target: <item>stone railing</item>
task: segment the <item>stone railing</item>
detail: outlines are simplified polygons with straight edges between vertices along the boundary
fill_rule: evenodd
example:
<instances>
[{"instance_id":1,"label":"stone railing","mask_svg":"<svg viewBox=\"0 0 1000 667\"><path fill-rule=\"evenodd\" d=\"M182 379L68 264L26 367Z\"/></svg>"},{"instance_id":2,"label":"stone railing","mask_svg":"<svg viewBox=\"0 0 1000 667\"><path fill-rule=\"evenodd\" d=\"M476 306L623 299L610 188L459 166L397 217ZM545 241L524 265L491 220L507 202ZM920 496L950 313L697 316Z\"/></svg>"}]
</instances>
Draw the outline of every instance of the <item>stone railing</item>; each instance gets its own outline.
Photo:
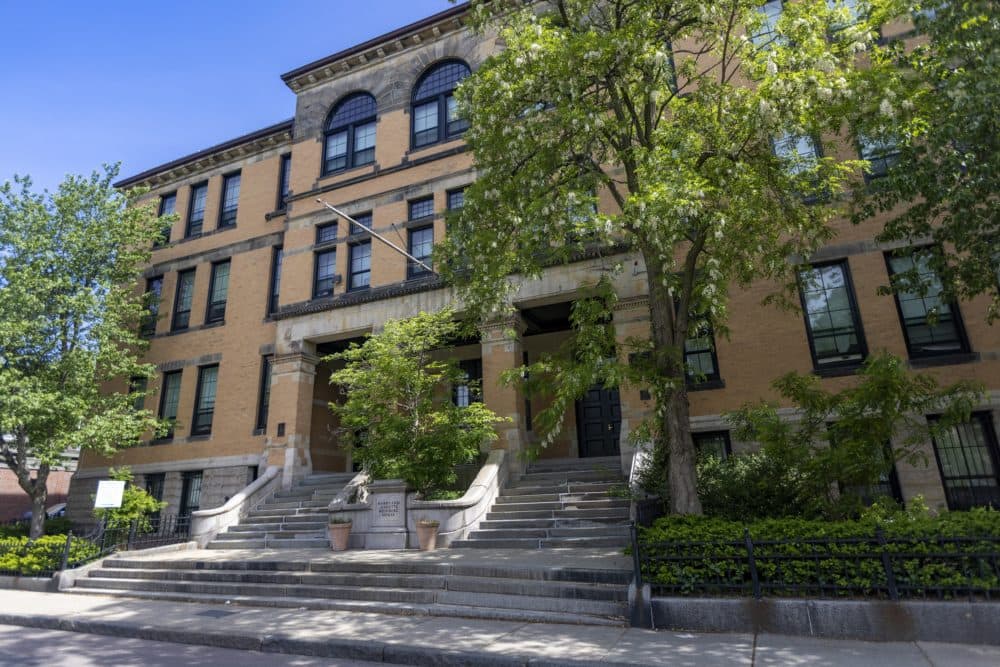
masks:
<instances>
[{"instance_id":1,"label":"stone railing","mask_svg":"<svg viewBox=\"0 0 1000 667\"><path fill-rule=\"evenodd\" d=\"M191 516L191 539L197 541L199 547L203 547L219 533L231 526L236 525L255 508L264 502L281 488L281 468L277 466L270 466L255 480L228 500L224 505L214 508L194 511Z\"/></svg>"},{"instance_id":2,"label":"stone railing","mask_svg":"<svg viewBox=\"0 0 1000 667\"><path fill-rule=\"evenodd\" d=\"M394 549L413 548L417 546L416 527L417 521L426 519L439 521L438 547L447 547L453 541L464 537L479 524L494 502L508 475L506 452L502 450L493 450L463 496L457 499L428 501L418 500L415 494L407 491L403 480L389 480L369 481L364 472L355 477L329 505L330 516L351 520L352 526L349 542L350 548L371 549Z\"/></svg>"},{"instance_id":3,"label":"stone railing","mask_svg":"<svg viewBox=\"0 0 1000 667\"><path fill-rule=\"evenodd\" d=\"M463 496L453 500L417 500L412 493L407 495L407 530L412 537L411 544L415 545L416 525L419 520L435 520L439 522L437 547L448 547L452 541L462 539L475 529L495 502L501 488L507 482L508 468L505 450L491 450L485 463Z\"/></svg>"}]
</instances>

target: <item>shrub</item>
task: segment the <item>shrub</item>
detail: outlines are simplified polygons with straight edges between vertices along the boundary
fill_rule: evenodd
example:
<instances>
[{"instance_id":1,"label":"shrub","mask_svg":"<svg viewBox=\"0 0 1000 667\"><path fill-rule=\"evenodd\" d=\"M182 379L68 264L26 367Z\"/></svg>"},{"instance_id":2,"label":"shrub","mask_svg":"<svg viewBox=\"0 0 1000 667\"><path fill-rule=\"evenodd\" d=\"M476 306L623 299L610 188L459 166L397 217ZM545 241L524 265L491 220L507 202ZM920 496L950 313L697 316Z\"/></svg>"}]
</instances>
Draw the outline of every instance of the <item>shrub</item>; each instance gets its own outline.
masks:
<instances>
[{"instance_id":1,"label":"shrub","mask_svg":"<svg viewBox=\"0 0 1000 667\"><path fill-rule=\"evenodd\" d=\"M105 521L108 528L122 528L131 526L133 521L137 521L137 528L139 532L147 532L152 529L150 517L167 506L166 502L158 501L144 489L133 484L133 476L130 469L126 465L118 468L110 468L109 473L110 479L126 482L120 508L104 509L94 509L94 517Z\"/></svg>"},{"instance_id":2,"label":"shrub","mask_svg":"<svg viewBox=\"0 0 1000 667\"><path fill-rule=\"evenodd\" d=\"M46 535L33 541L25 537L13 537L0 539L0 572L30 576L49 574L60 568L67 537L66 535ZM98 556L100 552L99 547L91 542L80 538L74 538L70 546L69 565L81 564Z\"/></svg>"},{"instance_id":3,"label":"shrub","mask_svg":"<svg viewBox=\"0 0 1000 667\"><path fill-rule=\"evenodd\" d=\"M997 537L1000 533L1000 512L986 509L948 513L936 518L918 510L900 511L880 506L853 521L832 521L795 518L766 519L747 524L718 518L690 516L666 516L640 532L644 577L655 586L681 594L710 591L750 594L751 580L745 541L746 530L752 538L756 566L763 589L772 595L841 595L884 596L886 576L881 557L883 552L891 555L891 563L901 596L938 595L938 586L996 593L1000 586L1000 572L997 568ZM887 543L881 547L874 536L880 528Z\"/></svg>"},{"instance_id":4,"label":"shrub","mask_svg":"<svg viewBox=\"0 0 1000 667\"><path fill-rule=\"evenodd\" d=\"M49 535L64 535L70 531L72 527L71 522L67 517L58 517L45 520L44 534ZM16 537L27 536L30 527L28 522L21 522L0 527L0 539L11 537Z\"/></svg>"}]
</instances>

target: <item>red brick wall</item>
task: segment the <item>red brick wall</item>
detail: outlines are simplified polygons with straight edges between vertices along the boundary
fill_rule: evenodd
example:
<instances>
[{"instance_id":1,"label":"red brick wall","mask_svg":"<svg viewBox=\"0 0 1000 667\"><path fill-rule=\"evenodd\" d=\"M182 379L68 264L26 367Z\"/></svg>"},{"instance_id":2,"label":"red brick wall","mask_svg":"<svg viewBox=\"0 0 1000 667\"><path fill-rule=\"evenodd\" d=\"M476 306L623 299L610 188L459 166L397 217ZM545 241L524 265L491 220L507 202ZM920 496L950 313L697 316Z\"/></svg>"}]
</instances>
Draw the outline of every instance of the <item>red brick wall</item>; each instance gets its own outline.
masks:
<instances>
[{"instance_id":1,"label":"red brick wall","mask_svg":"<svg viewBox=\"0 0 1000 667\"><path fill-rule=\"evenodd\" d=\"M7 521L20 518L27 511L31 509L31 502L29 497L20 487L14 472L3 467L0 471L0 521ZM72 472L64 471L54 471L49 474L47 486L48 490L47 508L59 503L66 502Z\"/></svg>"}]
</instances>

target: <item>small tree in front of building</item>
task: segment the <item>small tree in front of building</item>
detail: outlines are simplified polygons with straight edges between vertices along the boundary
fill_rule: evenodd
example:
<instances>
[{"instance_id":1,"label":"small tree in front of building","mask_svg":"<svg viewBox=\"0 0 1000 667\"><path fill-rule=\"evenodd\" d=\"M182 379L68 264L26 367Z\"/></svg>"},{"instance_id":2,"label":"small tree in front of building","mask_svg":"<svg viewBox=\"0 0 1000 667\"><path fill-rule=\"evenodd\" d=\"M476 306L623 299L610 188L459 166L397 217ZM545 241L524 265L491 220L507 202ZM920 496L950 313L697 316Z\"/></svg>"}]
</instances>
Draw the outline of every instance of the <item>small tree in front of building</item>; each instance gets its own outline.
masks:
<instances>
[{"instance_id":1,"label":"small tree in front of building","mask_svg":"<svg viewBox=\"0 0 1000 667\"><path fill-rule=\"evenodd\" d=\"M19 485L32 499L31 538L43 535L49 470L66 463L66 450L81 448L108 455L120 448L136 444L143 433L156 428L159 423L149 411L134 408L143 391L109 389L126 386L132 378L151 378L155 368L138 360L145 345L139 334L140 320L147 313L145 298L134 289L161 225L150 206L135 206L135 198L112 187L118 167L106 167L104 173L85 177L69 176L54 193L32 193L30 178L17 178L0 186L0 435L0 457L16 474Z\"/></svg>"},{"instance_id":2,"label":"small tree in front of building","mask_svg":"<svg viewBox=\"0 0 1000 667\"><path fill-rule=\"evenodd\" d=\"M836 198L863 163L819 150L816 142L839 135L866 99L877 95L890 64L878 58L861 67L859 53L875 47L879 26L899 8L889 0L871 0L868 14L856 17L849 3L812 0L786 3L774 24L760 10L761 0L552 0L532 4L513 0L473 1L475 24L498 36L503 48L459 87L460 107L472 123L466 138L475 158L478 179L466 190L464 209L450 222L443 272L456 283L470 313L485 319L508 307L521 279L539 277L550 266L601 248L624 246L642 257L633 269L649 293L650 341L636 350L644 361L640 386L650 387L656 406L647 428L668 466L671 510L678 513L700 513L686 383L685 342L707 322L724 334L729 289L764 281L795 288L797 266L833 237L832 223L840 214ZM591 384L613 385L629 374L617 364L589 360L594 372L587 380L551 387L556 393L575 392ZM611 203L598 211L599 195ZM608 322L609 310L593 321ZM605 344L589 348L604 355Z\"/></svg>"},{"instance_id":3,"label":"small tree in front of building","mask_svg":"<svg viewBox=\"0 0 1000 667\"><path fill-rule=\"evenodd\" d=\"M107 528L130 528L134 521L138 532L148 532L152 527L151 516L160 511L167 506L166 502L157 500L144 489L135 485L131 469L126 466L109 469L109 476L111 480L122 481L126 482L120 508L94 509L95 518L102 520Z\"/></svg>"},{"instance_id":4,"label":"small tree in front of building","mask_svg":"<svg viewBox=\"0 0 1000 667\"><path fill-rule=\"evenodd\" d=\"M455 466L474 459L483 444L496 439L495 425L502 420L479 401L461 407L452 402L452 387L469 382L453 359L447 358L448 349L459 335L460 326L449 309L435 313L421 313L413 318L387 321L381 331L371 335L361 344L330 356L329 361L344 361L344 367L331 373L330 383L341 389L345 396L343 403L332 402L329 407L339 417L341 442L352 448L354 458L377 479L401 478L426 499L448 489L456 480Z\"/></svg>"}]
</instances>

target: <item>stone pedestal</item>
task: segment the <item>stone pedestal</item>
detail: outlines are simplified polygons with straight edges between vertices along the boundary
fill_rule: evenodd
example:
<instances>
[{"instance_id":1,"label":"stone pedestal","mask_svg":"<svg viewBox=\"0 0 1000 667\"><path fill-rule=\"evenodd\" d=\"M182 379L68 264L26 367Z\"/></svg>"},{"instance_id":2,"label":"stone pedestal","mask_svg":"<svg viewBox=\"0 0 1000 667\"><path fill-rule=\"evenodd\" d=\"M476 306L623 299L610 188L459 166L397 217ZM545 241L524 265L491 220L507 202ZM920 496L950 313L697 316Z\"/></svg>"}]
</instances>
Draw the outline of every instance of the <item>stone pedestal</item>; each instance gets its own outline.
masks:
<instances>
[{"instance_id":1,"label":"stone pedestal","mask_svg":"<svg viewBox=\"0 0 1000 667\"><path fill-rule=\"evenodd\" d=\"M297 478L310 474L312 467L311 462L310 443L314 388L318 358L310 352L299 351L292 353L276 355L272 373L269 424L275 435L267 439L267 464L282 467L282 487L287 490Z\"/></svg>"},{"instance_id":2,"label":"stone pedestal","mask_svg":"<svg viewBox=\"0 0 1000 667\"><path fill-rule=\"evenodd\" d=\"M619 362L629 363L629 355L635 353L635 349L628 344L629 339L648 340L651 334L648 297L644 295L620 299L614 306L613 315L617 348L619 352ZM619 388L621 407L621 428L620 447L622 470L626 475L630 472L632 459L635 453L633 445L629 442L629 435L655 408L647 387L624 385Z\"/></svg>"},{"instance_id":3,"label":"stone pedestal","mask_svg":"<svg viewBox=\"0 0 1000 667\"><path fill-rule=\"evenodd\" d=\"M519 383L504 384L500 378L505 371L520 367L523 363L523 348L520 340L525 327L519 316L515 315L508 318L493 321L481 327L482 337L482 359L483 369L482 388L484 403L499 416L510 420L497 425L498 439L492 444L493 448L507 450L512 469L518 469L523 462L519 455L527 442L524 419L524 393Z\"/></svg>"},{"instance_id":4,"label":"stone pedestal","mask_svg":"<svg viewBox=\"0 0 1000 667\"><path fill-rule=\"evenodd\" d=\"M406 486L402 480L379 480L371 483L368 488L369 492L368 500L370 507L368 525L364 527L364 549L403 549L408 547L408 534L406 516Z\"/></svg>"}]
</instances>

